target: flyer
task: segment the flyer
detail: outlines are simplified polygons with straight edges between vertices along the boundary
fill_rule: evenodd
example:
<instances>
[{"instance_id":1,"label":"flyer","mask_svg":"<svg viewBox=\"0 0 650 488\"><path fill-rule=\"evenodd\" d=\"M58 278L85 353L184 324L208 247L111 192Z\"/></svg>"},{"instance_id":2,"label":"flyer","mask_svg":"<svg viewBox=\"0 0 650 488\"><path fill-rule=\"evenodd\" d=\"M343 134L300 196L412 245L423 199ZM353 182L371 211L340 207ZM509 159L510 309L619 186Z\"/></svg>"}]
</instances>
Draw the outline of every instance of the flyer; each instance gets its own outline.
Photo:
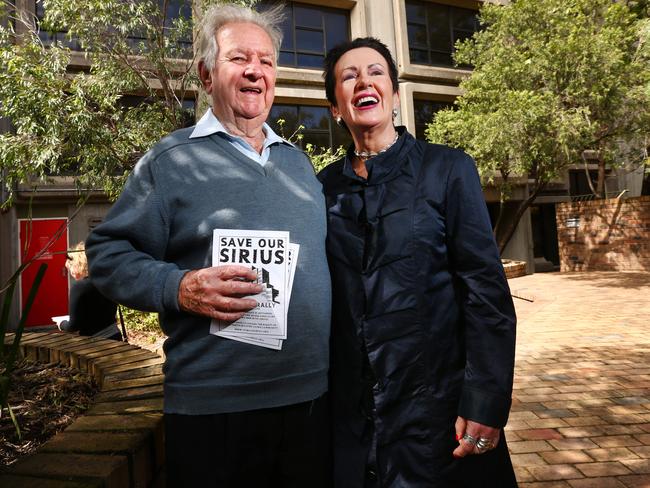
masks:
<instances>
[{"instance_id":1,"label":"flyer","mask_svg":"<svg viewBox=\"0 0 650 488\"><path fill-rule=\"evenodd\" d=\"M281 349L281 340L287 338L287 316L290 293L295 266L289 264L297 258L297 251L294 260L289 246L289 232L283 231L222 229L214 229L212 262L213 266L232 264L238 264L251 267L257 274L257 282L263 285L263 289L259 294L252 297L258 302L257 306L234 323L225 323L215 320L211 322L210 332L219 336L276 349Z\"/></svg>"},{"instance_id":2,"label":"flyer","mask_svg":"<svg viewBox=\"0 0 650 488\"><path fill-rule=\"evenodd\" d=\"M276 350L281 350L282 346L282 339L276 339L260 336L249 336L235 332L231 333L228 329L228 325L222 323L217 327L211 327L210 333L216 334L219 331L219 336L235 340ZM291 242L289 245L289 268L287 290L286 311L288 312L295 273L297 265L300 246ZM287 321L285 316L285 322Z\"/></svg>"}]
</instances>

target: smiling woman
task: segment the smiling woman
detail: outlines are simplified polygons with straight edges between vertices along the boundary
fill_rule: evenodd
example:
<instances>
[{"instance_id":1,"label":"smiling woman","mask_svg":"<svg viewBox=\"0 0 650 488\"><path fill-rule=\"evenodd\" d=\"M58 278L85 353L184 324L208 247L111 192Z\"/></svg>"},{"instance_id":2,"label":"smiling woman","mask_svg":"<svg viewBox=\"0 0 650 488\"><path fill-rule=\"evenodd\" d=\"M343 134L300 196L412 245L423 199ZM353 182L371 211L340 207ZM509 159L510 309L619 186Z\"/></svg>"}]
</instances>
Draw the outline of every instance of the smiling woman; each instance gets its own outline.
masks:
<instances>
[{"instance_id":1,"label":"smiling woman","mask_svg":"<svg viewBox=\"0 0 650 488\"><path fill-rule=\"evenodd\" d=\"M382 149L394 139L396 134L392 121L392 114L399 104L399 97L396 84L393 82L388 64L384 57L376 50L366 47L362 47L346 52L337 62L334 75L336 80L334 94L335 104L332 105L332 113L335 118L344 120L353 137L357 151L376 152Z\"/></svg>"},{"instance_id":2,"label":"smiling woman","mask_svg":"<svg viewBox=\"0 0 650 488\"><path fill-rule=\"evenodd\" d=\"M331 112L337 123L345 126L350 132L354 141L355 155L351 162L355 172L365 179L368 175L366 164L368 158L386 151L396 141L398 136L393 123L399 104L397 69L389 51L382 43L371 38L365 38L342 44L329 52L325 62L325 81L327 98L331 105Z\"/></svg>"},{"instance_id":3,"label":"smiling woman","mask_svg":"<svg viewBox=\"0 0 650 488\"><path fill-rule=\"evenodd\" d=\"M497 251L475 164L470 157L458 150L417 141L402 127L393 126L393 111L398 105L396 64L386 46L374 38L360 38L338 46L328 53L325 65L325 85L333 116L345 123L355 141L344 157L320 171L328 214L327 250L333 287L330 376L330 392L333 410L334 472L336 486L353 488L384 486L516 487L516 482L503 435L511 400L514 360L515 317L511 298Z\"/></svg>"}]
</instances>

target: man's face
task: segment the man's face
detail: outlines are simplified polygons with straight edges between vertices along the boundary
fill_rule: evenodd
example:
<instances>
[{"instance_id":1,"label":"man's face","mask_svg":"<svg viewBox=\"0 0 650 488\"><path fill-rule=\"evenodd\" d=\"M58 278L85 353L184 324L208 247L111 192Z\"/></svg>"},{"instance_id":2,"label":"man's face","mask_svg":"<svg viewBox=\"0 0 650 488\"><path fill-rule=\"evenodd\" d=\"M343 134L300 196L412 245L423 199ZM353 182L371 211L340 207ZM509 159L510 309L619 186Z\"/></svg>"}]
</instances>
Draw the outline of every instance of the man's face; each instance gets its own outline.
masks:
<instances>
[{"instance_id":1,"label":"man's face","mask_svg":"<svg viewBox=\"0 0 650 488\"><path fill-rule=\"evenodd\" d=\"M233 124L239 119L255 120L261 125L266 121L273 102L276 73L275 58L272 40L262 28L250 23L231 23L221 28L216 35L218 54L214 67L210 73L205 75L203 80L206 91L212 97L214 113L224 125Z\"/></svg>"}]
</instances>

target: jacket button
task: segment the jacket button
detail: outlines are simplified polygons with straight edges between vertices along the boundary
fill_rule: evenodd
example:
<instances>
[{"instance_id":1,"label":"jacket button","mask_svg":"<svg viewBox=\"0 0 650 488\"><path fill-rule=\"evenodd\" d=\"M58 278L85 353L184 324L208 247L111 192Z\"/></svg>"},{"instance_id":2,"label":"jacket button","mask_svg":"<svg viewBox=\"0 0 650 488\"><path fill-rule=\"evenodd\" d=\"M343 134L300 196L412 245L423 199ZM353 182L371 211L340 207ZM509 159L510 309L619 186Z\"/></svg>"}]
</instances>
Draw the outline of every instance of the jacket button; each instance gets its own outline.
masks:
<instances>
[{"instance_id":1,"label":"jacket button","mask_svg":"<svg viewBox=\"0 0 650 488\"><path fill-rule=\"evenodd\" d=\"M371 481L375 481L377 479L377 475L375 471L372 469L367 469L366 474L366 476L367 480Z\"/></svg>"}]
</instances>

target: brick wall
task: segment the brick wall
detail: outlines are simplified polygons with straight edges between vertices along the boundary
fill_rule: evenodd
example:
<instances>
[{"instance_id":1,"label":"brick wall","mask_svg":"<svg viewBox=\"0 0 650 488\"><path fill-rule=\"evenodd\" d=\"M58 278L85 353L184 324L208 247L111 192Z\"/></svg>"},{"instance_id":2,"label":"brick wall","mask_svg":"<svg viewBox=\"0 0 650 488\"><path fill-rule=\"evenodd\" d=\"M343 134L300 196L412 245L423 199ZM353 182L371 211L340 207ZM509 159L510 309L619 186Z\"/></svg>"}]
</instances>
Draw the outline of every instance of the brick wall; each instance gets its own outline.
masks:
<instances>
[{"instance_id":1,"label":"brick wall","mask_svg":"<svg viewBox=\"0 0 650 488\"><path fill-rule=\"evenodd\" d=\"M586 202L571 202L557 204L556 211L561 271L650 271L650 195L635 198L598 200Z\"/></svg>"}]
</instances>

